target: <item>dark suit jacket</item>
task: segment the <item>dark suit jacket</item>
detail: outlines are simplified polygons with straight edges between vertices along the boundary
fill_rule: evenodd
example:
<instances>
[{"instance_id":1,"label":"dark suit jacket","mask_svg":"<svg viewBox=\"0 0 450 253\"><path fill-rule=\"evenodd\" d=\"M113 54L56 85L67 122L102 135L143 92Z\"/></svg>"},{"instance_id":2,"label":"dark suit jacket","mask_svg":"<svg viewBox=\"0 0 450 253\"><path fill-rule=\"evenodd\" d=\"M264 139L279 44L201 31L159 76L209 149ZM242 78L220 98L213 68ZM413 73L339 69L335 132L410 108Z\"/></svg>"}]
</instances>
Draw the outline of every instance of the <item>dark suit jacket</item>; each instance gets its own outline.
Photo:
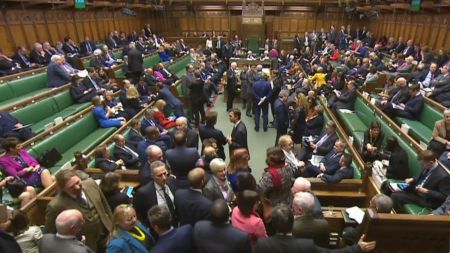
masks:
<instances>
[{"instance_id":1,"label":"dark suit jacket","mask_svg":"<svg viewBox=\"0 0 450 253\"><path fill-rule=\"evenodd\" d=\"M167 253L171 252L182 253L195 253L193 237L193 227L190 225L185 225L178 228L173 228L170 232L159 237L157 242L155 246L151 250L152 253Z\"/></svg>"},{"instance_id":2,"label":"dark suit jacket","mask_svg":"<svg viewBox=\"0 0 450 253\"><path fill-rule=\"evenodd\" d=\"M47 72L48 82L48 86L52 88L55 87L59 87L64 85L71 81L71 77L67 71L66 72L62 66L62 65L52 62L48 65Z\"/></svg>"},{"instance_id":3,"label":"dark suit jacket","mask_svg":"<svg viewBox=\"0 0 450 253\"><path fill-rule=\"evenodd\" d=\"M406 103L405 102L405 106L404 110L396 110L396 115L398 116L407 118L415 120L419 120L419 118L424 106L424 98L423 96L419 94L418 96L410 97Z\"/></svg>"},{"instance_id":4,"label":"dark suit jacket","mask_svg":"<svg viewBox=\"0 0 450 253\"><path fill-rule=\"evenodd\" d=\"M106 43L109 49L117 48L118 46L118 41L115 41L114 38L110 37L109 36L106 40Z\"/></svg>"},{"instance_id":5,"label":"dark suit jacket","mask_svg":"<svg viewBox=\"0 0 450 253\"><path fill-rule=\"evenodd\" d=\"M200 157L198 153L197 149L193 148L183 147L176 147L166 151L165 156L173 174L179 179L186 179L189 171L195 168L195 164Z\"/></svg>"},{"instance_id":6,"label":"dark suit jacket","mask_svg":"<svg viewBox=\"0 0 450 253\"><path fill-rule=\"evenodd\" d=\"M437 207L442 204L450 193L450 178L448 174L444 168L440 164L436 168L431 171L431 173L423 186L425 188L429 190L428 193L422 195L431 206ZM413 183L409 186L415 188L423 172L423 170L419 175L415 177Z\"/></svg>"},{"instance_id":7,"label":"dark suit jacket","mask_svg":"<svg viewBox=\"0 0 450 253\"><path fill-rule=\"evenodd\" d=\"M129 72L133 73L136 72L143 72L143 60L142 53L138 50L136 48L132 48L128 53L128 68Z\"/></svg>"},{"instance_id":8,"label":"dark suit jacket","mask_svg":"<svg viewBox=\"0 0 450 253\"><path fill-rule=\"evenodd\" d=\"M176 97L174 95L169 89L168 87L164 86L163 88L159 90L157 95L157 99L162 99L166 101L167 105L171 107L172 109L174 106L178 106L182 104L180 100Z\"/></svg>"},{"instance_id":9,"label":"dark suit jacket","mask_svg":"<svg viewBox=\"0 0 450 253\"><path fill-rule=\"evenodd\" d=\"M318 155L324 156L330 152L333 148L335 143L338 138L337 134L335 132L326 139L321 145L317 147L317 151ZM323 137L326 133L323 133L318 139L318 141Z\"/></svg>"},{"instance_id":10,"label":"dark suit jacket","mask_svg":"<svg viewBox=\"0 0 450 253\"><path fill-rule=\"evenodd\" d=\"M338 183L343 179L351 179L353 178L354 168L350 166L348 167L342 167L333 175L332 175L322 174L324 175L320 178L326 182L331 184Z\"/></svg>"},{"instance_id":11,"label":"dark suit jacket","mask_svg":"<svg viewBox=\"0 0 450 253\"><path fill-rule=\"evenodd\" d=\"M150 179L146 184L142 186L137 189L134 195L133 201L134 209L135 207L137 217L141 223L147 227L150 225L147 217L147 213L150 208L158 204L155 185L154 181ZM168 178L166 183L175 199L176 187L174 183L173 177L168 177Z\"/></svg>"},{"instance_id":12,"label":"dark suit jacket","mask_svg":"<svg viewBox=\"0 0 450 253\"><path fill-rule=\"evenodd\" d=\"M222 131L213 127L205 125L201 125L199 128L199 133L202 143L204 139L212 138L216 140L218 148L218 149L217 153L219 157L225 160L224 145L228 144L227 143L226 137L224 135Z\"/></svg>"},{"instance_id":13,"label":"dark suit jacket","mask_svg":"<svg viewBox=\"0 0 450 253\"><path fill-rule=\"evenodd\" d=\"M229 224L215 224L210 221L200 221L196 223L194 230L194 240L198 253L250 253L252 252L250 236L246 233L236 228Z\"/></svg>"},{"instance_id":14,"label":"dark suit jacket","mask_svg":"<svg viewBox=\"0 0 450 253\"><path fill-rule=\"evenodd\" d=\"M405 58L413 54L414 52L414 46L412 46L402 49L401 53L405 56Z\"/></svg>"},{"instance_id":15,"label":"dark suit jacket","mask_svg":"<svg viewBox=\"0 0 450 253\"><path fill-rule=\"evenodd\" d=\"M36 50L32 50L30 53L30 60L32 63L36 63L42 65L47 65L49 62L46 57L39 54Z\"/></svg>"},{"instance_id":16,"label":"dark suit jacket","mask_svg":"<svg viewBox=\"0 0 450 253\"><path fill-rule=\"evenodd\" d=\"M356 100L357 94L356 87L355 89L349 90L342 92L340 96L335 98L337 99L337 100L335 104L334 103L335 109L343 109L354 110L354 105Z\"/></svg>"},{"instance_id":17,"label":"dark suit jacket","mask_svg":"<svg viewBox=\"0 0 450 253\"><path fill-rule=\"evenodd\" d=\"M0 111L0 137L4 137L14 129L15 129L15 125L19 123L19 121L9 113L8 112Z\"/></svg>"},{"instance_id":18,"label":"dark suit jacket","mask_svg":"<svg viewBox=\"0 0 450 253\"><path fill-rule=\"evenodd\" d=\"M0 252L7 253L22 253L22 250L17 242L13 236L6 232L0 230ZM86 252L89 253L91 252Z\"/></svg>"},{"instance_id":19,"label":"dark suit jacket","mask_svg":"<svg viewBox=\"0 0 450 253\"><path fill-rule=\"evenodd\" d=\"M125 165L128 169L133 168L138 168L139 164L139 159L138 155L134 155L128 151L124 148L116 145L115 148L113 155L117 160L123 159L122 160L124 161ZM127 147L131 149L133 148L129 147Z\"/></svg>"},{"instance_id":20,"label":"dark suit jacket","mask_svg":"<svg viewBox=\"0 0 450 253\"><path fill-rule=\"evenodd\" d=\"M143 117L142 121L141 122L141 126L142 132L146 133L145 132L145 129L150 126L153 126L158 128L160 132L164 131L165 130L154 118L150 119Z\"/></svg>"},{"instance_id":21,"label":"dark suit jacket","mask_svg":"<svg viewBox=\"0 0 450 253\"><path fill-rule=\"evenodd\" d=\"M328 222L324 219L317 219L310 215L303 215L295 218L292 230L293 236L297 238L312 239L317 246L324 247L329 247L329 236L330 238L329 231Z\"/></svg>"},{"instance_id":22,"label":"dark suit jacket","mask_svg":"<svg viewBox=\"0 0 450 253\"><path fill-rule=\"evenodd\" d=\"M233 143L229 144L230 152L230 154L232 150L240 148L244 148L248 149L247 136L247 130L245 125L241 120L238 125L235 127L233 129L231 134L232 142Z\"/></svg>"},{"instance_id":23,"label":"dark suit jacket","mask_svg":"<svg viewBox=\"0 0 450 253\"><path fill-rule=\"evenodd\" d=\"M332 175L340 168L339 161L342 155L343 154L337 154L337 153L333 148L321 161L321 163L323 163L326 169L324 173L325 174Z\"/></svg>"},{"instance_id":24,"label":"dark suit jacket","mask_svg":"<svg viewBox=\"0 0 450 253\"><path fill-rule=\"evenodd\" d=\"M361 251L358 245L355 245L340 249L333 250L324 248L317 247L312 239L301 239L290 236L282 235L277 235L267 238L262 238L258 240L254 249L253 253L324 253L328 252L341 253L356 253Z\"/></svg>"},{"instance_id":25,"label":"dark suit jacket","mask_svg":"<svg viewBox=\"0 0 450 253\"><path fill-rule=\"evenodd\" d=\"M97 68L95 69L105 68L106 66L106 65L103 58L100 56L93 56L91 59L90 63L92 67Z\"/></svg>"},{"instance_id":26,"label":"dark suit jacket","mask_svg":"<svg viewBox=\"0 0 450 253\"><path fill-rule=\"evenodd\" d=\"M324 119L322 115L320 115L306 122L305 136L319 136L323 128L324 123Z\"/></svg>"},{"instance_id":27,"label":"dark suit jacket","mask_svg":"<svg viewBox=\"0 0 450 253\"><path fill-rule=\"evenodd\" d=\"M400 146L394 150L391 154L389 158L389 165L387 169L386 176L387 178L392 179L403 180L407 178L409 173L408 160L408 155L405 150L403 150Z\"/></svg>"},{"instance_id":28,"label":"dark suit jacket","mask_svg":"<svg viewBox=\"0 0 450 253\"><path fill-rule=\"evenodd\" d=\"M186 147L198 149L199 136L196 131L192 130L193 129L188 129L187 134L187 136Z\"/></svg>"},{"instance_id":29,"label":"dark suit jacket","mask_svg":"<svg viewBox=\"0 0 450 253\"><path fill-rule=\"evenodd\" d=\"M80 54L83 55L89 55L88 49L87 46L89 44L91 48L91 52L92 54L94 50L97 49L97 48L94 42L90 41L83 41L80 45Z\"/></svg>"},{"instance_id":30,"label":"dark suit jacket","mask_svg":"<svg viewBox=\"0 0 450 253\"><path fill-rule=\"evenodd\" d=\"M70 88L70 93L73 99L78 103L82 103L89 102L91 101L93 97L97 95L94 89L90 92L85 94L84 92L88 90L88 88L82 84L78 85L71 85Z\"/></svg>"},{"instance_id":31,"label":"dark suit jacket","mask_svg":"<svg viewBox=\"0 0 450 253\"><path fill-rule=\"evenodd\" d=\"M22 69L26 69L32 67L28 65L19 55L20 54L15 54L12 59L20 65ZM31 64L31 61L29 57L30 56L24 55L23 56L28 62L29 63Z\"/></svg>"},{"instance_id":32,"label":"dark suit jacket","mask_svg":"<svg viewBox=\"0 0 450 253\"><path fill-rule=\"evenodd\" d=\"M102 169L105 173L109 172L113 172L115 170L120 169L120 165L119 167L114 161L110 159L100 158L95 158L95 163L96 167Z\"/></svg>"},{"instance_id":33,"label":"dark suit jacket","mask_svg":"<svg viewBox=\"0 0 450 253\"><path fill-rule=\"evenodd\" d=\"M279 130L287 130L289 126L289 112L288 107L284 102L283 103L279 97L275 102L275 127Z\"/></svg>"},{"instance_id":34,"label":"dark suit jacket","mask_svg":"<svg viewBox=\"0 0 450 253\"><path fill-rule=\"evenodd\" d=\"M409 89L408 87L404 87L404 88L397 87L396 89L392 91L388 99L389 102L397 104L404 103L408 100L409 96ZM399 93L398 94L398 95L395 94Z\"/></svg>"},{"instance_id":35,"label":"dark suit jacket","mask_svg":"<svg viewBox=\"0 0 450 253\"><path fill-rule=\"evenodd\" d=\"M227 88L228 92L235 92L238 81L238 78L236 73L230 68L227 72Z\"/></svg>"},{"instance_id":36,"label":"dark suit jacket","mask_svg":"<svg viewBox=\"0 0 450 253\"><path fill-rule=\"evenodd\" d=\"M134 151L137 152L137 147L139 142L145 140L145 137L140 134L140 133L133 129L130 129L130 131L128 135L127 142L128 144L129 142L131 149L132 147Z\"/></svg>"},{"instance_id":37,"label":"dark suit jacket","mask_svg":"<svg viewBox=\"0 0 450 253\"><path fill-rule=\"evenodd\" d=\"M179 189L175 194L175 204L181 225L188 224L194 225L198 221L202 220L206 220L210 218L210 211L212 204L210 200L203 196L201 192L196 191L192 189Z\"/></svg>"},{"instance_id":38,"label":"dark suit jacket","mask_svg":"<svg viewBox=\"0 0 450 253\"><path fill-rule=\"evenodd\" d=\"M62 49L65 53L66 54L78 54L79 52L79 48L77 46L73 45L70 45L69 47L68 43L64 43Z\"/></svg>"}]
</instances>

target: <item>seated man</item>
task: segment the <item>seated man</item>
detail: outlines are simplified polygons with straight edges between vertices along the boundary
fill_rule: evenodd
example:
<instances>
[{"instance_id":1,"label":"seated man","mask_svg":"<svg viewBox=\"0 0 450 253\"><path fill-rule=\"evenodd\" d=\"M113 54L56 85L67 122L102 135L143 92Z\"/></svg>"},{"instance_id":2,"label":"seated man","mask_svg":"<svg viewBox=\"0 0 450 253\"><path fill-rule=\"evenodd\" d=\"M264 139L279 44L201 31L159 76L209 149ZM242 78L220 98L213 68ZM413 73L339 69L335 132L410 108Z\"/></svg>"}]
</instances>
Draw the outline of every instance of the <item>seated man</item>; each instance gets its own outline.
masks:
<instances>
[{"instance_id":1,"label":"seated man","mask_svg":"<svg viewBox=\"0 0 450 253\"><path fill-rule=\"evenodd\" d=\"M31 138L36 134L32 132L32 131L30 127L24 127L24 125L20 123L18 119L17 119L9 113L0 111L0 138L13 137L15 137L21 140L21 141L25 141Z\"/></svg>"},{"instance_id":2,"label":"seated man","mask_svg":"<svg viewBox=\"0 0 450 253\"><path fill-rule=\"evenodd\" d=\"M65 61L64 56L58 55L53 55L47 69L48 85L50 88L54 88L62 86L70 82L71 80L71 76L74 75L74 74L70 68L65 65Z\"/></svg>"},{"instance_id":3,"label":"seated man","mask_svg":"<svg viewBox=\"0 0 450 253\"><path fill-rule=\"evenodd\" d=\"M330 100L330 105L335 113L338 109L341 109L354 110L354 106L357 96L357 92L355 84L355 81L351 80L351 81L347 82L347 90L341 92L336 90L335 92L335 96L333 96Z\"/></svg>"},{"instance_id":4,"label":"seated man","mask_svg":"<svg viewBox=\"0 0 450 253\"><path fill-rule=\"evenodd\" d=\"M430 85L434 87L433 91L426 96L430 97L443 105L447 107L450 107L450 73L449 75L450 68L450 64L446 64L448 65L444 65L441 69L441 73L443 74L440 75L432 81L431 80Z\"/></svg>"},{"instance_id":5,"label":"seated man","mask_svg":"<svg viewBox=\"0 0 450 253\"><path fill-rule=\"evenodd\" d=\"M310 164L306 166L301 175L304 177L315 177L322 173L329 175L334 175L340 167L340 159L344 152L346 147L346 143L341 140L337 140L335 143L334 148L320 161L319 166L317 166Z\"/></svg>"},{"instance_id":6,"label":"seated man","mask_svg":"<svg viewBox=\"0 0 450 253\"><path fill-rule=\"evenodd\" d=\"M336 131L336 125L333 121L329 121L326 126L325 131L318 139L317 142L309 141L302 149L298 155L298 160L305 161L311 158L312 155L324 156L332 150L335 143L338 138Z\"/></svg>"},{"instance_id":7,"label":"seated man","mask_svg":"<svg viewBox=\"0 0 450 253\"><path fill-rule=\"evenodd\" d=\"M383 97L383 99L380 103L380 107L384 112L393 110L392 105L393 104L400 105L398 104L406 103L409 97L409 91L408 84L405 78L401 77L397 79L395 83L396 87L391 91L389 97Z\"/></svg>"},{"instance_id":8,"label":"seated man","mask_svg":"<svg viewBox=\"0 0 450 253\"><path fill-rule=\"evenodd\" d=\"M384 112L392 117L402 117L414 120L418 120L421 112L422 112L424 104L424 99L420 92L420 87L416 83L410 87L409 97L408 100L404 103L397 104L390 108L385 108Z\"/></svg>"},{"instance_id":9,"label":"seated man","mask_svg":"<svg viewBox=\"0 0 450 253\"><path fill-rule=\"evenodd\" d=\"M138 143L137 152L139 156L139 160L141 161L141 165L145 163L147 158L146 153L146 148L151 145L155 145L161 148L164 152L171 146L170 143L171 141L169 136L167 135L161 136L161 135L158 128L156 127L150 126L145 129L145 135L146 139L141 141Z\"/></svg>"},{"instance_id":10,"label":"seated man","mask_svg":"<svg viewBox=\"0 0 450 253\"><path fill-rule=\"evenodd\" d=\"M131 169L131 168L135 169L139 167L140 165L139 157L137 152L133 151L134 150L126 145L126 141L123 135L118 134L114 136L115 146L114 153L113 151L113 156L118 160L122 160L127 168Z\"/></svg>"},{"instance_id":11,"label":"seated man","mask_svg":"<svg viewBox=\"0 0 450 253\"><path fill-rule=\"evenodd\" d=\"M340 159L339 163L340 167L334 174L330 175L324 173L320 173L317 177L322 179L324 181L331 184L334 183L338 183L343 179L349 179L353 178L354 170L353 166L352 168L351 166L352 160L352 156L349 154L343 154Z\"/></svg>"},{"instance_id":12,"label":"seated man","mask_svg":"<svg viewBox=\"0 0 450 253\"><path fill-rule=\"evenodd\" d=\"M318 219L313 217L314 197L311 193L305 192L300 192L295 194L292 206L294 217L294 222L292 232L293 236L298 238L313 239L316 245L323 247L329 247L329 231L328 222L324 219Z\"/></svg>"},{"instance_id":13,"label":"seated man","mask_svg":"<svg viewBox=\"0 0 450 253\"><path fill-rule=\"evenodd\" d=\"M423 207L435 209L444 202L446 198L450 193L450 178L447 172L437 161L435 153L429 150L420 151L419 158L424 168L419 175L414 178L407 178L404 183L408 184L407 190L392 193L391 197L393 200L395 209L401 211L404 204L415 204Z\"/></svg>"}]
</instances>

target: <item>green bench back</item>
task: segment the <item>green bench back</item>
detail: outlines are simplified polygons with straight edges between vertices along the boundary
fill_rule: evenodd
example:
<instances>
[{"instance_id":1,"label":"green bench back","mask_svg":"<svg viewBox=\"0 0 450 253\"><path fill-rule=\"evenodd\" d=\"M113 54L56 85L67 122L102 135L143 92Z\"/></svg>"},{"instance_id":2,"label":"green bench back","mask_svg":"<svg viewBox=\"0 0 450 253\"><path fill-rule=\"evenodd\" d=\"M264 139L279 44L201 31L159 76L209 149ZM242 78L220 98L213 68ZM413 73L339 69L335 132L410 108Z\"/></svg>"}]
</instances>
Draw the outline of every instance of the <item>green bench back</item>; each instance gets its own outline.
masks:
<instances>
[{"instance_id":1,"label":"green bench back","mask_svg":"<svg viewBox=\"0 0 450 253\"><path fill-rule=\"evenodd\" d=\"M143 64L144 68L153 68L153 66L161 61L159 54L154 54L156 55L153 55L149 57L145 57L144 60Z\"/></svg>"},{"instance_id":2,"label":"green bench back","mask_svg":"<svg viewBox=\"0 0 450 253\"><path fill-rule=\"evenodd\" d=\"M442 113L434 108L427 104L425 104L421 114L420 115L419 121L423 124L427 126L429 129L433 130L434 126L436 121L443 119L443 113Z\"/></svg>"},{"instance_id":3,"label":"green bench back","mask_svg":"<svg viewBox=\"0 0 450 253\"><path fill-rule=\"evenodd\" d=\"M0 84L0 102L4 102L14 98L15 96L12 89L11 88L8 84L8 82L7 82L3 84Z\"/></svg>"},{"instance_id":4,"label":"green bench back","mask_svg":"<svg viewBox=\"0 0 450 253\"><path fill-rule=\"evenodd\" d=\"M59 111L61 111L70 106L74 104L75 102L70 94L70 91L65 91L63 92L58 94L54 96L53 97L53 98L55 102L58 107Z\"/></svg>"},{"instance_id":5,"label":"green bench back","mask_svg":"<svg viewBox=\"0 0 450 253\"><path fill-rule=\"evenodd\" d=\"M18 79L8 82L8 84L11 88L13 92L16 97L26 95L32 92L37 91L41 89L47 88L47 74L48 73L44 72L31 76L29 76Z\"/></svg>"},{"instance_id":6,"label":"green bench back","mask_svg":"<svg viewBox=\"0 0 450 253\"><path fill-rule=\"evenodd\" d=\"M11 113L15 117L24 124L32 124L40 121L46 118L48 118L55 114L59 112L58 106L53 98L49 98L37 102L33 104L17 110Z\"/></svg>"},{"instance_id":7,"label":"green bench back","mask_svg":"<svg viewBox=\"0 0 450 253\"><path fill-rule=\"evenodd\" d=\"M176 73L179 77L183 76L178 74L181 73L184 71L185 71L186 66L190 61L190 56L182 56L184 57L180 60L176 62L169 66L169 69L174 73Z\"/></svg>"}]
</instances>

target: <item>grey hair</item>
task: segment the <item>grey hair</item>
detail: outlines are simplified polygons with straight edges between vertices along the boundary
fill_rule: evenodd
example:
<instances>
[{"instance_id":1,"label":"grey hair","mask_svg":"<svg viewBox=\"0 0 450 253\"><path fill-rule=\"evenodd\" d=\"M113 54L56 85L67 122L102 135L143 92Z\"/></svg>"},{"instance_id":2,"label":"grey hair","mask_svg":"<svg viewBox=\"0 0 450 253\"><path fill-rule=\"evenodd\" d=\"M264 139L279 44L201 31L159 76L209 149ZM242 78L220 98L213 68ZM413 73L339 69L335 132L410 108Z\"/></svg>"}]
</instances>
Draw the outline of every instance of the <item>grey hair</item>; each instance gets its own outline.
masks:
<instances>
[{"instance_id":1,"label":"grey hair","mask_svg":"<svg viewBox=\"0 0 450 253\"><path fill-rule=\"evenodd\" d=\"M312 194L308 192L300 192L295 194L293 202L293 206L298 209L301 209L303 214L311 214L313 209L314 203L314 198Z\"/></svg>"},{"instance_id":2,"label":"grey hair","mask_svg":"<svg viewBox=\"0 0 450 253\"><path fill-rule=\"evenodd\" d=\"M226 167L226 164L224 160L220 158L215 158L210 162L210 166L209 164L212 173L214 174L222 170Z\"/></svg>"}]
</instances>

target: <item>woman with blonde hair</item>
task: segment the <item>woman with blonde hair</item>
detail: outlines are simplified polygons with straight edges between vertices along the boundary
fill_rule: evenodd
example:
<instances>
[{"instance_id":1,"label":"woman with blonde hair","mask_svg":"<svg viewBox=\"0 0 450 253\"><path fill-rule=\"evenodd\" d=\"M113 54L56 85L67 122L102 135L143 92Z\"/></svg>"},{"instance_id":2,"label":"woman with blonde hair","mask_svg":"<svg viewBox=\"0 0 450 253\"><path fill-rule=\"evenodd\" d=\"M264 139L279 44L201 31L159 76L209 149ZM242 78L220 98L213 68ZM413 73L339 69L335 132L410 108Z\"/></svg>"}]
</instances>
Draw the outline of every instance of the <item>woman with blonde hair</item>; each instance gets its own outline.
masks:
<instances>
[{"instance_id":1,"label":"woman with blonde hair","mask_svg":"<svg viewBox=\"0 0 450 253\"><path fill-rule=\"evenodd\" d=\"M126 110L133 111L133 116L139 112L143 107L143 105L139 97L139 93L137 89L134 85L132 85L127 89L126 90L126 99L127 100L123 101L123 105Z\"/></svg>"},{"instance_id":2,"label":"woman with blonde hair","mask_svg":"<svg viewBox=\"0 0 450 253\"><path fill-rule=\"evenodd\" d=\"M155 243L154 239L149 232L147 228L140 224L137 220L135 209L131 205L121 204L115 208L113 216L113 230L110 235L106 252L109 253L149 253Z\"/></svg>"},{"instance_id":3,"label":"woman with blonde hair","mask_svg":"<svg viewBox=\"0 0 450 253\"><path fill-rule=\"evenodd\" d=\"M164 112L164 108L165 110L166 102L162 99L160 99L155 102L155 108L153 108L154 112L154 118L160 125L166 129L174 128L176 125L175 118L173 117L165 117Z\"/></svg>"}]
</instances>

